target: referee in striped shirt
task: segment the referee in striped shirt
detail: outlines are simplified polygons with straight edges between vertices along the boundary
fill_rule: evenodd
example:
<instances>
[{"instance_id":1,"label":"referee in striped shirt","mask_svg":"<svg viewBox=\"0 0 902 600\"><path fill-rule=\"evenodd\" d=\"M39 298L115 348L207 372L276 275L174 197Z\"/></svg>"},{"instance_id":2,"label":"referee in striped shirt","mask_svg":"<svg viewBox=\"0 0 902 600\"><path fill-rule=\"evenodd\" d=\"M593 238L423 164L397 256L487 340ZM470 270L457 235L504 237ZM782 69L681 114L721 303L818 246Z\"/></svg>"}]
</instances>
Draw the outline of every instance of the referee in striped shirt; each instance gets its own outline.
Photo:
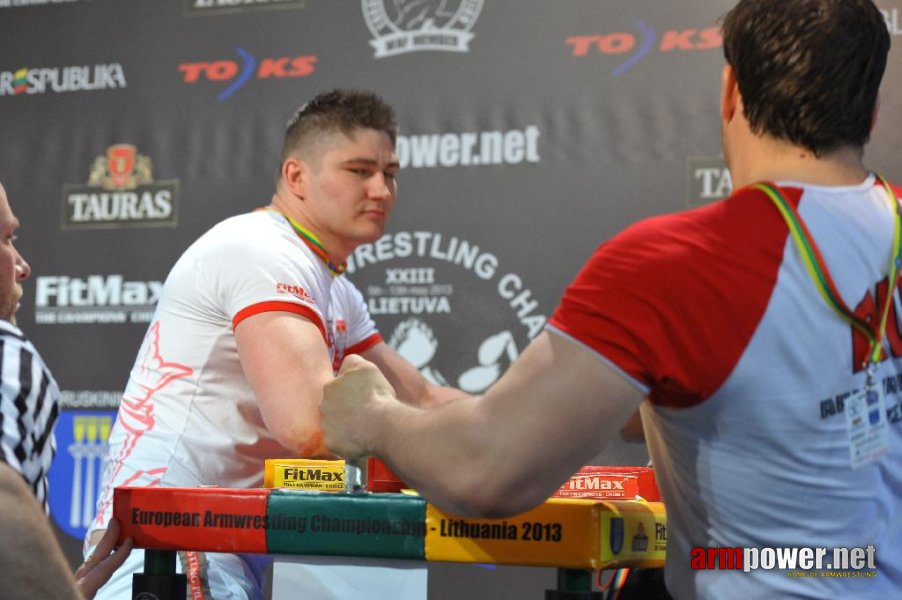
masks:
<instances>
[{"instance_id":1,"label":"referee in striped shirt","mask_svg":"<svg viewBox=\"0 0 902 600\"><path fill-rule=\"evenodd\" d=\"M30 275L30 267L14 247L15 232L19 224L10 207L4 187L0 184L0 578L3 582L3 598L8 600L65 599L93 598L95 592L125 559L132 548L130 539L115 549L119 526L110 528L92 556L72 575L45 516L49 513L47 475L55 450L53 430L59 411L59 389L52 375L35 348L14 323L22 292L22 282Z\"/></svg>"}]
</instances>

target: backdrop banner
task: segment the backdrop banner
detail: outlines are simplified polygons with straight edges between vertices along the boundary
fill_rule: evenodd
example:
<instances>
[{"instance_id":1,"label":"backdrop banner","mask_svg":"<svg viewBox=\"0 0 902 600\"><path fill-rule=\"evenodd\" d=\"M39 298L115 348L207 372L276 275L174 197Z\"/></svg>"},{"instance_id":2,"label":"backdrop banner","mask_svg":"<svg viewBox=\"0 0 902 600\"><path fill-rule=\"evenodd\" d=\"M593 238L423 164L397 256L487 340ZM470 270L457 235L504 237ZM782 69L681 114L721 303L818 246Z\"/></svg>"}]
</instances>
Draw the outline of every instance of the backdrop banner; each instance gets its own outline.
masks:
<instances>
[{"instance_id":1,"label":"backdrop banner","mask_svg":"<svg viewBox=\"0 0 902 600\"><path fill-rule=\"evenodd\" d=\"M298 107L319 92L338 87L373 90L395 105L401 123L399 197L385 237L354 252L347 273L362 291L384 338L432 380L477 393L490 386L540 331L580 265L600 243L639 219L720 200L731 192L731 181L720 152L719 86L723 57L719 21L734 0L620 2L608 0L0 0L0 177L22 226L18 247L32 267L18 321L56 375L64 396L57 458L51 473L52 516L73 564L80 563L80 541L96 500L104 447L126 381L169 268L194 239L221 219L266 205L272 195L285 123ZM479 574L430 587L430 598L503 597L502 588L520 598L555 586L552 572L456 566ZM889 124L902 122L901 50L892 49L881 99L880 119L867 152L867 165L898 181L902 139ZM644 445L619 442L596 459L597 464L645 464ZM902 0L878 0L895 43L902 34ZM441 578L442 565L429 568Z\"/></svg>"}]
</instances>

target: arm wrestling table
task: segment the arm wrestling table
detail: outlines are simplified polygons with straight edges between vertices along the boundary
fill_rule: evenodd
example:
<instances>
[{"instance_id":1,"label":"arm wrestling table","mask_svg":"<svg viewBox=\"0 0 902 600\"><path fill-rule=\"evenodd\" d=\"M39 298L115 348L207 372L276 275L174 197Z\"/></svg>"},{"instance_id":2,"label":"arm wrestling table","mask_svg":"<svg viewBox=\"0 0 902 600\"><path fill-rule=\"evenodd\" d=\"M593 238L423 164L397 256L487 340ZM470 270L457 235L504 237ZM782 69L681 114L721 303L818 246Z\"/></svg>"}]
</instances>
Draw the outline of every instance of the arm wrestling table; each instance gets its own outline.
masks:
<instances>
[{"instance_id":1,"label":"arm wrestling table","mask_svg":"<svg viewBox=\"0 0 902 600\"><path fill-rule=\"evenodd\" d=\"M390 493L334 493L262 488L245 490L203 487L199 488L117 488L114 493L114 515L122 525L121 538L132 537L137 548L145 548L145 574L135 576L134 599L149 592L161 600L185 599L184 575L176 575L176 552L180 550L362 558L377 561L439 561L558 567L558 589L546 591L546 600L600 599L602 594L592 591L592 571L632 566L662 567L666 543L666 518L662 503L631 500L614 501L554 498L531 510L506 519L475 519L446 514L417 495Z\"/></svg>"}]
</instances>

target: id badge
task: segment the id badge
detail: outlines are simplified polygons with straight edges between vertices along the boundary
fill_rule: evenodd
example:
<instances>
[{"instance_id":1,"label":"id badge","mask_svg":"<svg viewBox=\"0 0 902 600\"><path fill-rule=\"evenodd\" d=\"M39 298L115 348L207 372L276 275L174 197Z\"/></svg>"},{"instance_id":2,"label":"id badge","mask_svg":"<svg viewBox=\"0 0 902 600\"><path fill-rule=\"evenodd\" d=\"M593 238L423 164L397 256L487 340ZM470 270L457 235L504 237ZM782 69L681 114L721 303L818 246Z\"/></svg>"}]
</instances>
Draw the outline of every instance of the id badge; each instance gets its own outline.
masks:
<instances>
[{"instance_id":1,"label":"id badge","mask_svg":"<svg viewBox=\"0 0 902 600\"><path fill-rule=\"evenodd\" d=\"M847 429L850 446L851 466L856 468L874 461L889 453L888 428L882 393L878 387L867 387L854 392L845 402L844 411L847 417Z\"/></svg>"}]
</instances>

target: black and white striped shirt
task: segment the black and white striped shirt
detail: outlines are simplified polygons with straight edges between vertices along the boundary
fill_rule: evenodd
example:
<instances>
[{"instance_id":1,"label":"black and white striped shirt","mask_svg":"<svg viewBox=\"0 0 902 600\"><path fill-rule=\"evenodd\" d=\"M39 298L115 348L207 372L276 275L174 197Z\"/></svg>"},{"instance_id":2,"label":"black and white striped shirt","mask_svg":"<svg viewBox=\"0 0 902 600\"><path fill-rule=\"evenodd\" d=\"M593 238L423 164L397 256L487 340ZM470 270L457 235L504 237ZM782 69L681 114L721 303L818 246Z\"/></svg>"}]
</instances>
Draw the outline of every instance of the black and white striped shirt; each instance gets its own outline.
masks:
<instances>
[{"instance_id":1,"label":"black and white striped shirt","mask_svg":"<svg viewBox=\"0 0 902 600\"><path fill-rule=\"evenodd\" d=\"M53 429L60 410L60 396L58 387L49 370L35 348L17 327L6 321L0 319L0 459L21 474L33 490L37 499L48 512L47 475L56 447Z\"/></svg>"}]
</instances>

